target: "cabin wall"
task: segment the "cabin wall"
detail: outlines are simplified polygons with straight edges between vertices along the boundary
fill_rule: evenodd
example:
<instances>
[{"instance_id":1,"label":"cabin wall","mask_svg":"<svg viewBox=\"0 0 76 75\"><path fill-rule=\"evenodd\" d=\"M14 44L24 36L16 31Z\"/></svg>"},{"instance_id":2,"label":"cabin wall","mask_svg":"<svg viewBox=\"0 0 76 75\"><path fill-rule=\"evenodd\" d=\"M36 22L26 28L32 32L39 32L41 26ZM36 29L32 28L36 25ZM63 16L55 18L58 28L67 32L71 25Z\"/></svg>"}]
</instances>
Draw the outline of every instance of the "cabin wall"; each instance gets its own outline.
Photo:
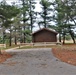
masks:
<instances>
[{"instance_id":1,"label":"cabin wall","mask_svg":"<svg viewBox=\"0 0 76 75\"><path fill-rule=\"evenodd\" d=\"M39 32L34 34L33 37L33 42L57 42L57 38L55 33L44 30L43 30Z\"/></svg>"}]
</instances>

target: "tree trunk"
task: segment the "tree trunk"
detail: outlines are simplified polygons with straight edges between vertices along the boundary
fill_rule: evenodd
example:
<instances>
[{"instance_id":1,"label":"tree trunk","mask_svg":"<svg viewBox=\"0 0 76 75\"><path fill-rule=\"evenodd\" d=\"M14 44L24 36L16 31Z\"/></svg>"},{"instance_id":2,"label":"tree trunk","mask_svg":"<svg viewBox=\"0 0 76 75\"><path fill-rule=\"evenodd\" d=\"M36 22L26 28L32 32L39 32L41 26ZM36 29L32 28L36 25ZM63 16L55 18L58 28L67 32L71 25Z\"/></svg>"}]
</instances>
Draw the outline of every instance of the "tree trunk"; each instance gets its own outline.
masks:
<instances>
[{"instance_id":1,"label":"tree trunk","mask_svg":"<svg viewBox=\"0 0 76 75\"><path fill-rule=\"evenodd\" d=\"M72 33L71 29L69 32L73 41L74 45L75 44L74 33Z\"/></svg>"},{"instance_id":2,"label":"tree trunk","mask_svg":"<svg viewBox=\"0 0 76 75\"><path fill-rule=\"evenodd\" d=\"M27 42L26 41L26 36L25 29L25 25L24 27L24 31L23 36L24 34L23 43Z\"/></svg>"},{"instance_id":3,"label":"tree trunk","mask_svg":"<svg viewBox=\"0 0 76 75\"><path fill-rule=\"evenodd\" d=\"M44 27L47 28L47 27L46 24L47 26L46 21L46 16L45 14L44 23ZM45 12L46 14L46 11Z\"/></svg>"},{"instance_id":4,"label":"tree trunk","mask_svg":"<svg viewBox=\"0 0 76 75\"><path fill-rule=\"evenodd\" d=\"M9 45L10 47L12 42L11 39L11 27L10 29L10 34L9 41Z\"/></svg>"},{"instance_id":5,"label":"tree trunk","mask_svg":"<svg viewBox=\"0 0 76 75\"><path fill-rule=\"evenodd\" d=\"M63 33L63 44L65 44L65 33Z\"/></svg>"},{"instance_id":6,"label":"tree trunk","mask_svg":"<svg viewBox=\"0 0 76 75\"><path fill-rule=\"evenodd\" d=\"M69 28L70 29L69 32L73 41L74 45L75 44L74 33L72 31L70 25Z\"/></svg>"},{"instance_id":7,"label":"tree trunk","mask_svg":"<svg viewBox=\"0 0 76 75\"><path fill-rule=\"evenodd\" d=\"M25 8L24 10L25 6L25 0L22 0L23 12L23 24L25 25L26 20L25 19L26 14L25 13ZM23 34L23 41L21 42L25 43L25 39L26 41L25 36L25 31ZM25 30L25 26L23 26L24 32Z\"/></svg>"},{"instance_id":8,"label":"tree trunk","mask_svg":"<svg viewBox=\"0 0 76 75\"><path fill-rule=\"evenodd\" d=\"M17 41L16 32L16 26L15 29L15 41L14 39L15 45L17 45Z\"/></svg>"},{"instance_id":9,"label":"tree trunk","mask_svg":"<svg viewBox=\"0 0 76 75\"><path fill-rule=\"evenodd\" d=\"M24 32L24 43L26 43L26 39L25 34Z\"/></svg>"},{"instance_id":10,"label":"tree trunk","mask_svg":"<svg viewBox=\"0 0 76 75\"><path fill-rule=\"evenodd\" d=\"M33 25L32 21L32 19L33 21L32 16L30 16L31 18L31 32L32 34Z\"/></svg>"},{"instance_id":11,"label":"tree trunk","mask_svg":"<svg viewBox=\"0 0 76 75\"><path fill-rule=\"evenodd\" d=\"M11 35L10 33L9 42L9 46L11 46Z\"/></svg>"},{"instance_id":12,"label":"tree trunk","mask_svg":"<svg viewBox=\"0 0 76 75\"><path fill-rule=\"evenodd\" d=\"M5 42L5 31L3 31L3 45Z\"/></svg>"},{"instance_id":13,"label":"tree trunk","mask_svg":"<svg viewBox=\"0 0 76 75\"><path fill-rule=\"evenodd\" d=\"M15 45L17 45L17 38L15 34Z\"/></svg>"},{"instance_id":14,"label":"tree trunk","mask_svg":"<svg viewBox=\"0 0 76 75\"><path fill-rule=\"evenodd\" d=\"M59 32L59 42L61 42L61 34Z\"/></svg>"},{"instance_id":15,"label":"tree trunk","mask_svg":"<svg viewBox=\"0 0 76 75\"><path fill-rule=\"evenodd\" d=\"M32 10L31 7L32 5L31 0L29 1L30 5L30 11L29 16L30 14L30 20L31 32L32 33L33 24L33 20L32 15L33 17L31 10Z\"/></svg>"}]
</instances>

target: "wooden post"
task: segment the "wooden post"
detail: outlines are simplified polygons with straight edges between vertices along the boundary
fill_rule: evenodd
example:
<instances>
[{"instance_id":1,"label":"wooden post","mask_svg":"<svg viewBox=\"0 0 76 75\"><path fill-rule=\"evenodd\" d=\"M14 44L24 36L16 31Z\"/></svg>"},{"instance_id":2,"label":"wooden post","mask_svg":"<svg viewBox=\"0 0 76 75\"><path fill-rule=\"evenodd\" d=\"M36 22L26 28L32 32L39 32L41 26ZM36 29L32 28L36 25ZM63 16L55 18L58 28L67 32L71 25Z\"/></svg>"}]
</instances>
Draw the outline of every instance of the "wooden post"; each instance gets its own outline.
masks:
<instances>
[{"instance_id":1,"label":"wooden post","mask_svg":"<svg viewBox=\"0 0 76 75\"><path fill-rule=\"evenodd\" d=\"M46 47L46 42L44 42L44 47Z\"/></svg>"}]
</instances>

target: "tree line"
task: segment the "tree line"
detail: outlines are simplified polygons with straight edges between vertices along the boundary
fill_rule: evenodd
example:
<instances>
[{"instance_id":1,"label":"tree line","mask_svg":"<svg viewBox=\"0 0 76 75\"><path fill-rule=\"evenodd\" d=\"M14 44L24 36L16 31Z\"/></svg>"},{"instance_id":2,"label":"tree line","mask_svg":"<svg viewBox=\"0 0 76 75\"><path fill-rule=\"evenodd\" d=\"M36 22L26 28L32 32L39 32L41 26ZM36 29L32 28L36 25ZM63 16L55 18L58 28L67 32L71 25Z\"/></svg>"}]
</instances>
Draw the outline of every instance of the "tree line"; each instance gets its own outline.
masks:
<instances>
[{"instance_id":1,"label":"tree line","mask_svg":"<svg viewBox=\"0 0 76 75\"><path fill-rule=\"evenodd\" d=\"M6 0L4 0L0 2L0 30L2 35L1 35L0 39L2 39L2 43L5 43L7 39L10 47L12 44L12 38L14 41L15 45L17 45L17 41L24 42L24 43L27 42L31 42L32 39L31 34L33 31L34 26L35 28L35 24L37 24L39 28L43 28L41 27L47 28L51 28L55 30L59 33L59 41L60 43L62 39L63 41L63 45L65 42L66 36L69 35L70 35L74 43L75 43L75 31L74 31L76 27L76 0L53 0L55 1L47 0L40 0L39 2L41 10L42 11L35 11L36 6L37 4L37 0L18 0L18 2L15 2L11 3L11 5L6 2Z\"/></svg>"}]
</instances>

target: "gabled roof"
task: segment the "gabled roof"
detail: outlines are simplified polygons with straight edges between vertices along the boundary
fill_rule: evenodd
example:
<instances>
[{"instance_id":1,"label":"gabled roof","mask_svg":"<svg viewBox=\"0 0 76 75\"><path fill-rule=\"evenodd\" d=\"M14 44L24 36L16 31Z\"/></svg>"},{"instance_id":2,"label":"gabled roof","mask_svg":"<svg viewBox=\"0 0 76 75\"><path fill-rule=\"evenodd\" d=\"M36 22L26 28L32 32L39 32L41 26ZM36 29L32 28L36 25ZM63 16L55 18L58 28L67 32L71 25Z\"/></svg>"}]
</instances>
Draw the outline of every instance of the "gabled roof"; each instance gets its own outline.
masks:
<instances>
[{"instance_id":1,"label":"gabled roof","mask_svg":"<svg viewBox=\"0 0 76 75\"><path fill-rule=\"evenodd\" d=\"M43 28L31 34L33 35L43 30L46 30L53 33L57 34L59 33L55 31L47 28Z\"/></svg>"}]
</instances>

